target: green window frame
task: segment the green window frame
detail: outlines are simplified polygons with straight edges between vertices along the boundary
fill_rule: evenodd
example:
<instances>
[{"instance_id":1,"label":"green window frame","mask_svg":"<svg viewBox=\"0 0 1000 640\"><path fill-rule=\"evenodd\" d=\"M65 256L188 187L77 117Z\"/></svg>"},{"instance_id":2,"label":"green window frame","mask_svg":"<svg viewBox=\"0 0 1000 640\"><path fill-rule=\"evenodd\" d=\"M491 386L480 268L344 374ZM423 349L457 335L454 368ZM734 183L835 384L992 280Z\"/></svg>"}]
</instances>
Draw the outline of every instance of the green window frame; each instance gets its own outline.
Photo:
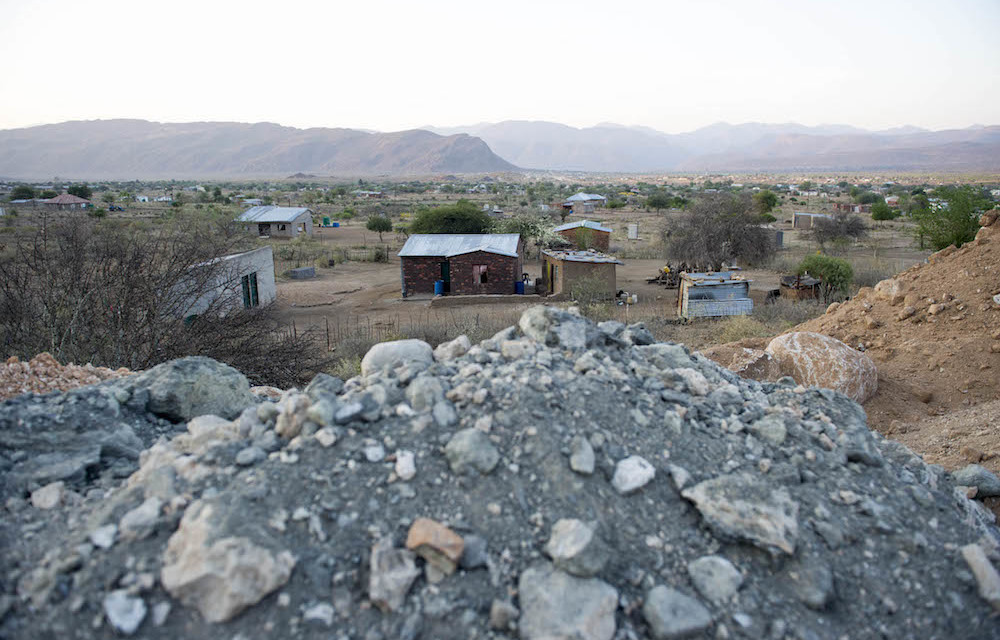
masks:
<instances>
[{"instance_id":1,"label":"green window frame","mask_svg":"<svg viewBox=\"0 0 1000 640\"><path fill-rule=\"evenodd\" d=\"M241 277L241 284L243 296L243 307L248 309L254 307L259 306L259 300L257 276L257 271Z\"/></svg>"}]
</instances>

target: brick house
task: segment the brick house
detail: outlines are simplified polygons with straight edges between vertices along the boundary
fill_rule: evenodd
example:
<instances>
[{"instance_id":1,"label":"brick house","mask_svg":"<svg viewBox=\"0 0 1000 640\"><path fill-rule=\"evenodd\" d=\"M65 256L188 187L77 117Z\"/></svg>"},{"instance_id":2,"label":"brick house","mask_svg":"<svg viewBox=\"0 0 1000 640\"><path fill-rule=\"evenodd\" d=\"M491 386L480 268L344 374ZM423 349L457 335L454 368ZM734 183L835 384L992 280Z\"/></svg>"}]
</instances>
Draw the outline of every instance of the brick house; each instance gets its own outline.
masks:
<instances>
[{"instance_id":1,"label":"brick house","mask_svg":"<svg viewBox=\"0 0 1000 640\"><path fill-rule=\"evenodd\" d=\"M524 244L519 234L414 234L409 237L399 253L403 297L416 294L435 293L435 282L442 281L445 294L469 295L476 294L514 294L516 284L522 277Z\"/></svg>"},{"instance_id":2,"label":"brick house","mask_svg":"<svg viewBox=\"0 0 1000 640\"><path fill-rule=\"evenodd\" d=\"M582 250L595 249L601 251L608 251L612 229L602 226L600 223L588 220L582 220L568 223L555 227L554 231L571 243L575 249Z\"/></svg>"},{"instance_id":3,"label":"brick house","mask_svg":"<svg viewBox=\"0 0 1000 640\"><path fill-rule=\"evenodd\" d=\"M237 223L243 223L245 230L263 237L295 237L299 235L312 235L313 231L312 217L313 213L310 209L298 207L254 206L243 213L236 219Z\"/></svg>"}]
</instances>

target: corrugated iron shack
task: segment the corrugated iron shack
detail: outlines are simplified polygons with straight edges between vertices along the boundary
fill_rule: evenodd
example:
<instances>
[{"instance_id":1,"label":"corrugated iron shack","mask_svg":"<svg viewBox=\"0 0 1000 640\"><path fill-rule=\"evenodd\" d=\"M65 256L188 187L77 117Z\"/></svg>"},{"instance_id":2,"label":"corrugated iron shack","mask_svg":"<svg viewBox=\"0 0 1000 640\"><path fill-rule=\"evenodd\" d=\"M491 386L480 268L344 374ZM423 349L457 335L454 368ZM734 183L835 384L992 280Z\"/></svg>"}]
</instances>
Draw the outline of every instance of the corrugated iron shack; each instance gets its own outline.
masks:
<instances>
[{"instance_id":1,"label":"corrugated iron shack","mask_svg":"<svg viewBox=\"0 0 1000 640\"><path fill-rule=\"evenodd\" d=\"M678 316L688 319L699 317L716 317L736 315L748 315L752 312L753 304L750 294L750 280L738 272L682 273L678 294Z\"/></svg>"},{"instance_id":2,"label":"corrugated iron shack","mask_svg":"<svg viewBox=\"0 0 1000 640\"><path fill-rule=\"evenodd\" d=\"M797 300L819 299L821 281L815 278L805 275L799 276L795 275L781 276L781 296Z\"/></svg>"}]
</instances>

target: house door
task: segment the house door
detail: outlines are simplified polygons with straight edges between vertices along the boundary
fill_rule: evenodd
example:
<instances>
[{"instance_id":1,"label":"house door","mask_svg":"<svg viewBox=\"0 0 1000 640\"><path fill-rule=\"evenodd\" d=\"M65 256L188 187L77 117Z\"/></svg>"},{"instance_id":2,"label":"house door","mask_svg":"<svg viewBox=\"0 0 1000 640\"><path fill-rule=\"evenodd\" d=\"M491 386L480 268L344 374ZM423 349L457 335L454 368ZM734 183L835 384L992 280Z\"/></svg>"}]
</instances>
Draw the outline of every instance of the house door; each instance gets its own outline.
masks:
<instances>
[{"instance_id":1,"label":"house door","mask_svg":"<svg viewBox=\"0 0 1000 640\"><path fill-rule=\"evenodd\" d=\"M548 263L549 271L548 275L549 293L552 294L556 293L556 284L555 280L557 272L557 268L554 263Z\"/></svg>"},{"instance_id":2,"label":"house door","mask_svg":"<svg viewBox=\"0 0 1000 640\"><path fill-rule=\"evenodd\" d=\"M449 294L450 290L450 263L446 261L440 263L441 280L444 282L444 292Z\"/></svg>"}]
</instances>

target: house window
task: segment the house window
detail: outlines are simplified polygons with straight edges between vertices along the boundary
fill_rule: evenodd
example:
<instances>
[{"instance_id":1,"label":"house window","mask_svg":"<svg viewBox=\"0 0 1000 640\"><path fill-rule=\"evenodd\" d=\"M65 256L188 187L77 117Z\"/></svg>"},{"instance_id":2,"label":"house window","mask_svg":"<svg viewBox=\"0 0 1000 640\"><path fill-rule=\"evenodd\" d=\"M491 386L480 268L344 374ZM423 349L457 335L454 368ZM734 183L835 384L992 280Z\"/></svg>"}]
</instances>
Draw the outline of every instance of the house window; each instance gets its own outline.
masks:
<instances>
[{"instance_id":1,"label":"house window","mask_svg":"<svg viewBox=\"0 0 1000 640\"><path fill-rule=\"evenodd\" d=\"M481 285L488 283L488 265L474 265L473 268L474 282Z\"/></svg>"},{"instance_id":2,"label":"house window","mask_svg":"<svg viewBox=\"0 0 1000 640\"><path fill-rule=\"evenodd\" d=\"M259 305L258 287L257 280L257 272L242 276L241 280L244 308L248 309Z\"/></svg>"},{"instance_id":3,"label":"house window","mask_svg":"<svg viewBox=\"0 0 1000 640\"><path fill-rule=\"evenodd\" d=\"M286 225L284 224L279 224L278 228L279 228L280 231L285 231L286 229Z\"/></svg>"}]
</instances>

